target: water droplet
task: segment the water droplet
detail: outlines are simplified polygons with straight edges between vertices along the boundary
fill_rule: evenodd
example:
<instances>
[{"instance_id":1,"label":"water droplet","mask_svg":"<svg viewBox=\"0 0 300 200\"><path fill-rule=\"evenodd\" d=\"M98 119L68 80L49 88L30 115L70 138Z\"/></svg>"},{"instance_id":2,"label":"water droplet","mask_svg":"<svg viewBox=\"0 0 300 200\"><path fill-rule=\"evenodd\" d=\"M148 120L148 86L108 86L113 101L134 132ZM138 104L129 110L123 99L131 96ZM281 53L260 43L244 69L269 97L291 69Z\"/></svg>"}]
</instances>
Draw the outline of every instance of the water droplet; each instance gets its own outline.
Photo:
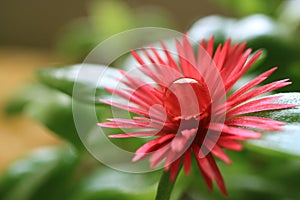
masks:
<instances>
[{"instance_id":1,"label":"water droplet","mask_svg":"<svg viewBox=\"0 0 300 200\"><path fill-rule=\"evenodd\" d=\"M188 119L188 118L200 116L202 112L204 112L210 102L210 98L208 90L205 84L202 84L198 81L194 79L190 78L182 78L173 82L169 87L165 89L164 99L164 107L168 115L174 118L181 118Z\"/></svg>"}]
</instances>

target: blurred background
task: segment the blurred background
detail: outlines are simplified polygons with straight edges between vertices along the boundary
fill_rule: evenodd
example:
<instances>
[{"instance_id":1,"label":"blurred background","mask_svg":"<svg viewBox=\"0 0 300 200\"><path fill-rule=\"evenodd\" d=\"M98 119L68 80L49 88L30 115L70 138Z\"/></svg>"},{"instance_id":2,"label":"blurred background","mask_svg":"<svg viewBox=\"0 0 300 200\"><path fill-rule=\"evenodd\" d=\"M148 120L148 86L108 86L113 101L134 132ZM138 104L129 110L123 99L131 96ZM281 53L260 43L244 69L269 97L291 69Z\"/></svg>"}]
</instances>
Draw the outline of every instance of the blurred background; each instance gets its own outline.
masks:
<instances>
[{"instance_id":1,"label":"blurred background","mask_svg":"<svg viewBox=\"0 0 300 200\"><path fill-rule=\"evenodd\" d=\"M197 41L214 35L217 42L223 42L229 37L234 42L248 41L248 46L255 51L261 49L265 50L263 56L244 80L250 80L258 74L274 66L280 66L268 81L290 78L294 84L280 91L299 92L300 76L300 0L175 0L171 1L153 0L43 0L0 0L0 89L1 93L0 104L0 175L14 161L30 152L41 147L59 147L59 150L48 150L22 163L23 168L10 167L4 176L0 176L0 200L2 193L9 200L16 199L26 193L24 200L40 199L48 188L54 196L49 195L48 199L59 199L54 195L61 189L67 194L73 187L82 189L82 196L78 198L71 197L67 199L89 200L100 199L93 196L83 196L98 194L100 189L95 186L97 181L107 182L107 177L102 176L106 169L85 179L87 172L92 168L101 168L90 158L86 158L80 150L78 156L73 150L65 149L66 140L76 145L78 140L73 122L70 93L72 88L64 91L65 81L53 79L51 70L46 72L46 78L36 73L37 69L51 68L80 63L95 46L110 36L132 28L153 26L167 28L187 33ZM236 156L231 155L235 161L245 157L254 165L249 166L243 161L229 169L220 166L229 183L229 190L237 191L233 199L297 199L300 194L295 192L300 182L300 162L288 153L280 156L269 152L270 145L262 145L264 150L256 149L255 153L249 153L248 149ZM177 199L191 200L203 195L203 199L222 199L218 191L213 198L207 193L199 194L198 184L190 180L188 184L181 184L176 191ZM108 185L121 194L120 199L153 199L154 190L136 196L135 189L132 196L128 196L117 188ZM59 188L56 183L62 181L64 172L70 176L74 184L68 188ZM120 177L112 172L107 172L126 186L128 177ZM87 187L74 185L77 179L83 180ZM48 174L39 170L53 165ZM136 189L141 185L138 180L136 185L128 185ZM299 123L300 118L296 115L293 122ZM184 193L187 185L191 185L190 191ZM48 160L42 160L46 157L40 155L50 155ZM116 199L113 195L103 199ZM67 75L73 68L64 71ZM31 183L32 174L37 174ZM55 166L54 161L63 164ZM105 190L104 195L111 195ZM28 173L23 181L22 176ZM70 174L73 169L76 173ZM235 172L240 171L242 176ZM28 179L30 184L26 187ZM69 105L63 105L66 101ZM296 133L293 128L291 132Z\"/></svg>"},{"instance_id":2,"label":"blurred background","mask_svg":"<svg viewBox=\"0 0 300 200\"><path fill-rule=\"evenodd\" d=\"M6 1L2 0L0 4L1 17L0 21L1 27L0 39L1 45L11 45L32 47L51 48L54 46L61 33L64 31L65 27L75 20L81 18L89 16L91 12L90 8L93 1L85 0L60 0L47 1L29 0L25 2L21 2L17 0ZM138 9L140 13L152 9L156 11L151 15L161 15L165 17L165 21L170 20L178 31L185 31L198 19L204 16L217 13L220 14L233 15L233 13L220 8L220 6L213 1L205 0L192 0L182 1L176 0L172 1L146 0L123 0L120 4L128 9ZM109 21L109 19L101 19L105 21ZM105 1L109 3L114 1ZM114 9L118 9L116 5Z\"/></svg>"}]
</instances>

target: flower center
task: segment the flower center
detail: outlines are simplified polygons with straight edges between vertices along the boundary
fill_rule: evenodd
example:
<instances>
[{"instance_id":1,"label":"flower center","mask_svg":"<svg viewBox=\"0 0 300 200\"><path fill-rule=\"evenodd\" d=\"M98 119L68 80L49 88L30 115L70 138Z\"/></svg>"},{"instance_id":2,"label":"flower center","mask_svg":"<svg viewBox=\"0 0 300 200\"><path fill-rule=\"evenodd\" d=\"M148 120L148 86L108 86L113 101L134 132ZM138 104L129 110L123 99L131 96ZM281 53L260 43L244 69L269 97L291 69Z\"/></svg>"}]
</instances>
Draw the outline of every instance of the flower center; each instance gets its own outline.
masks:
<instances>
[{"instance_id":1,"label":"flower center","mask_svg":"<svg viewBox=\"0 0 300 200\"><path fill-rule=\"evenodd\" d=\"M211 102L208 90L206 85L202 84L196 80L191 78L182 78L173 82L169 87L165 89L164 98L164 107L168 115L174 119L185 119L187 120L191 118L195 118L200 119L200 116L205 113Z\"/></svg>"}]
</instances>

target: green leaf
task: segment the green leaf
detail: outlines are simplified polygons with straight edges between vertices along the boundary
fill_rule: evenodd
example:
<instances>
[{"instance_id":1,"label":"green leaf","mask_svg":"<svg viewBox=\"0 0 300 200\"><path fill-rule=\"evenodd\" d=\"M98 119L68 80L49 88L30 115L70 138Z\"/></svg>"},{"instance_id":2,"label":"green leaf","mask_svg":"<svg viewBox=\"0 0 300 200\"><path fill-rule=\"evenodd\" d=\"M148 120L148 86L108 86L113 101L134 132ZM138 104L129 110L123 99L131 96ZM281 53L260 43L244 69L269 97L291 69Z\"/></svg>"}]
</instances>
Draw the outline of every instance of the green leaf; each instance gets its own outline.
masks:
<instances>
[{"instance_id":1,"label":"green leaf","mask_svg":"<svg viewBox=\"0 0 300 200\"><path fill-rule=\"evenodd\" d=\"M107 1L96 1L92 2L89 8L90 16L90 20L93 28L97 34L103 38L107 38L114 34L117 34L121 32L135 27L135 19L134 12L132 12L130 8L127 4L122 1L117 0L113 0Z\"/></svg>"},{"instance_id":2,"label":"green leaf","mask_svg":"<svg viewBox=\"0 0 300 200\"><path fill-rule=\"evenodd\" d=\"M172 191L174 186L175 180L173 181L170 180L170 172L168 171L163 171L158 187L156 197L155 199L158 200L169 200L171 196Z\"/></svg>"},{"instance_id":3,"label":"green leaf","mask_svg":"<svg viewBox=\"0 0 300 200\"><path fill-rule=\"evenodd\" d=\"M286 0L283 4L280 9L279 21L291 28L294 33L295 31L295 34L299 33L300 19L300 15L299 11L300 7L300 3L299 1L291 0Z\"/></svg>"},{"instance_id":4,"label":"green leaf","mask_svg":"<svg viewBox=\"0 0 300 200\"><path fill-rule=\"evenodd\" d=\"M193 162L193 169L190 176L192 183L188 185L185 195L187 199L191 199L195 200L200 199L217 200L228 199L235 200L270 199L274 200L291 199L296 199L300 194L298 189L300 182L300 173L299 169L300 165L300 160L293 157L289 157L276 154L266 154L262 148L260 151L255 151L247 148L240 152L226 151L232 161L232 165L227 165L222 162L218 162L218 165L223 176L227 187L229 196L227 197L222 196L215 186L213 191L208 191L199 171L197 168L197 164Z\"/></svg>"},{"instance_id":5,"label":"green leaf","mask_svg":"<svg viewBox=\"0 0 300 200\"><path fill-rule=\"evenodd\" d=\"M108 168L102 168L95 171L91 175L80 181L71 196L70 200L94 200L98 199L113 200L138 200L142 199L146 200L150 200L154 199L157 182L158 178L157 173L143 174L128 174L123 172L119 172Z\"/></svg>"},{"instance_id":6,"label":"green leaf","mask_svg":"<svg viewBox=\"0 0 300 200\"><path fill-rule=\"evenodd\" d=\"M264 133L263 138L258 140L252 140L247 143L251 144L247 147L251 147L253 144L252 148L256 147L258 151L265 149L270 150L287 155L300 157L300 147L299 143L300 139L300 123L295 123L293 124L289 124L283 127L283 130L270 133Z\"/></svg>"},{"instance_id":7,"label":"green leaf","mask_svg":"<svg viewBox=\"0 0 300 200\"><path fill-rule=\"evenodd\" d=\"M287 123L287 124L294 123L300 123L300 93L294 92L290 93L279 93L271 96L281 96L277 101L276 99L275 103L284 104L290 104L299 105L294 108L278 110L269 111L259 112L254 114L257 116L259 116L269 118Z\"/></svg>"},{"instance_id":8,"label":"green leaf","mask_svg":"<svg viewBox=\"0 0 300 200\"><path fill-rule=\"evenodd\" d=\"M63 27L62 34L58 36L56 43L56 50L59 54L63 55L69 59L76 62L81 62L85 59L89 52L93 50L97 44L103 40L99 38L99 34L95 33L91 24L89 17L82 17L75 20Z\"/></svg>"},{"instance_id":9,"label":"green leaf","mask_svg":"<svg viewBox=\"0 0 300 200\"><path fill-rule=\"evenodd\" d=\"M24 109L24 113L28 115L46 127L59 136L66 140L70 142L78 148L82 149L83 147L77 132L73 118L72 107L72 101L70 97L64 94L54 90L48 88L47 90L48 94L38 101L32 100Z\"/></svg>"},{"instance_id":10,"label":"green leaf","mask_svg":"<svg viewBox=\"0 0 300 200\"><path fill-rule=\"evenodd\" d=\"M260 150L264 149L268 151L270 150L289 155L300 156L299 139L300 141L300 106L289 109L275 110L271 111L267 111L255 113L255 116L265 117L280 121L286 123L282 131L270 132L264 132L262 139L257 140L253 140L248 143L248 147ZM291 104L300 105L300 93L280 93L275 96L282 96L275 102L282 104Z\"/></svg>"},{"instance_id":11,"label":"green leaf","mask_svg":"<svg viewBox=\"0 0 300 200\"><path fill-rule=\"evenodd\" d=\"M79 149L83 149L84 148L78 134L74 114L73 112L75 107L78 115L85 116L80 119L80 131L86 133L92 130L96 125L98 120L97 120L96 116L102 120L109 115L109 107L100 107L102 106L95 107L92 105L84 104L75 100L72 101L71 97L61 92L48 87L44 85L31 85L25 86L21 92L11 98L6 107L6 112L11 115L21 112L31 117L62 138L70 142Z\"/></svg>"},{"instance_id":12,"label":"green leaf","mask_svg":"<svg viewBox=\"0 0 300 200\"><path fill-rule=\"evenodd\" d=\"M182 167L180 171L179 169L178 177L177 175L176 181L174 184L174 186L171 195L170 200L179 200L184 199L184 194L188 189L192 181L191 180L196 178L197 176L186 175ZM197 166L195 166L195 170L197 170ZM196 179L199 180L197 177Z\"/></svg>"},{"instance_id":13,"label":"green leaf","mask_svg":"<svg viewBox=\"0 0 300 200\"><path fill-rule=\"evenodd\" d=\"M42 69L38 71L37 75L40 81L48 86L59 90L67 94L80 101L92 103L100 104L99 99L102 98L106 98L111 95L104 89L107 87L115 88L118 84L117 78L121 78L121 74L119 73L117 69L106 67L107 66L88 64L79 64L60 68L54 68Z\"/></svg>"},{"instance_id":14,"label":"green leaf","mask_svg":"<svg viewBox=\"0 0 300 200\"><path fill-rule=\"evenodd\" d=\"M264 13L270 15L275 15L278 8L281 4L281 3L285 1L281 0L253 0L249 1L229 0L215 0L220 3L219 4L224 6L226 8L231 10L240 16L243 16L258 13Z\"/></svg>"},{"instance_id":15,"label":"green leaf","mask_svg":"<svg viewBox=\"0 0 300 200\"><path fill-rule=\"evenodd\" d=\"M69 147L53 147L49 148L44 148L36 150L26 157L13 163L0 177L0 195L2 200L20 200L57 199L64 196L63 192L66 187L68 179L77 163L78 158L75 152Z\"/></svg>"},{"instance_id":16,"label":"green leaf","mask_svg":"<svg viewBox=\"0 0 300 200\"><path fill-rule=\"evenodd\" d=\"M23 88L18 91L11 97L9 99L6 103L5 108L5 113L8 115L14 115L18 114L24 110L24 109L30 102L35 101L35 102L39 101L43 101L45 100L45 96L50 96L49 93L49 88L44 85L40 84L29 84L31 85L27 85Z\"/></svg>"}]
</instances>

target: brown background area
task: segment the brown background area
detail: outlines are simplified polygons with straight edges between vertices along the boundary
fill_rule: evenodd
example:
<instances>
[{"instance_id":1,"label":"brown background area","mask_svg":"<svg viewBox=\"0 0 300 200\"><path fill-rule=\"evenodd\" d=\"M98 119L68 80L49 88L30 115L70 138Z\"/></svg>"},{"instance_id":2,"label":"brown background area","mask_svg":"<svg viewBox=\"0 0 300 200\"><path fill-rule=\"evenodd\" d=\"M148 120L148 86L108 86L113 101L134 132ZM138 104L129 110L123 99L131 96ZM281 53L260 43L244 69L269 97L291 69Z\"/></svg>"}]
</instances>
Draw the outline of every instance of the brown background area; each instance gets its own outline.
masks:
<instances>
[{"instance_id":1,"label":"brown background area","mask_svg":"<svg viewBox=\"0 0 300 200\"><path fill-rule=\"evenodd\" d=\"M0 0L0 45L20 45L46 47L51 46L64 26L73 19L78 17L87 15L87 6L90 1L86 0L28 0L24 1L16 0ZM178 25L178 31L184 31L196 20L203 16L211 14L226 14L215 4L215 0L135 0L123 0L131 7L140 7L146 5L160 6L170 12L175 21Z\"/></svg>"},{"instance_id":2,"label":"brown background area","mask_svg":"<svg viewBox=\"0 0 300 200\"><path fill-rule=\"evenodd\" d=\"M33 75L34 71L37 67L46 65L53 62L55 59L47 52L32 50L21 48L8 48L0 48L0 89L1 93L0 104L0 172L12 161L16 158L37 147L58 144L62 142L47 130L26 116L16 116L8 117L2 112L5 104L8 99L12 95L25 84L30 81L33 81Z\"/></svg>"}]
</instances>

